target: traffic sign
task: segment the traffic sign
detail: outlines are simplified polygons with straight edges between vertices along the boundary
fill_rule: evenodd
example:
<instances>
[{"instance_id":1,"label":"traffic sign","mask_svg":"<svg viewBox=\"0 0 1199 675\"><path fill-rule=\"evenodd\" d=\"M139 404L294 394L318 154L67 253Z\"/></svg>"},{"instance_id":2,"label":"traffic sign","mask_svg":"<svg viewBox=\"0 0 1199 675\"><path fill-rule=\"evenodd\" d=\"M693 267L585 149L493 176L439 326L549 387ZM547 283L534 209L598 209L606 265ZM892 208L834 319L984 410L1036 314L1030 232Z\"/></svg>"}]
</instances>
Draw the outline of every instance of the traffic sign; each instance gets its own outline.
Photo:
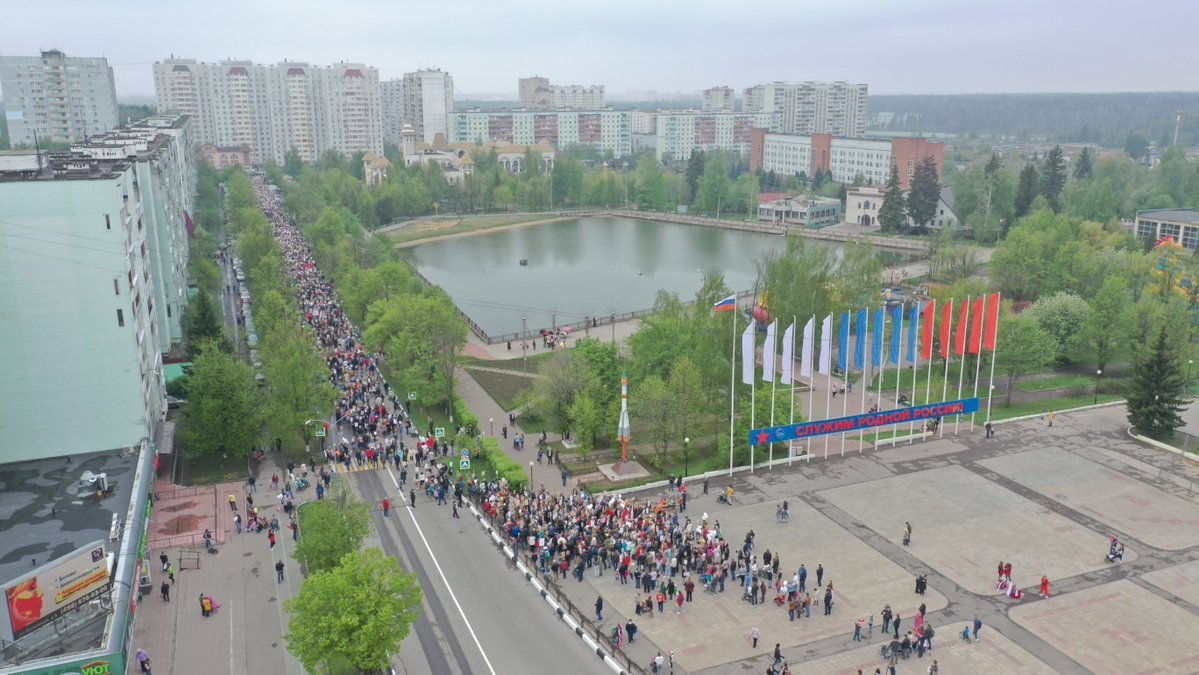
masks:
<instances>
[{"instance_id":1,"label":"traffic sign","mask_svg":"<svg viewBox=\"0 0 1199 675\"><path fill-rule=\"evenodd\" d=\"M416 397L416 392L409 392L407 396L408 400L416 400L417 396Z\"/></svg>"},{"instance_id":2,"label":"traffic sign","mask_svg":"<svg viewBox=\"0 0 1199 675\"><path fill-rule=\"evenodd\" d=\"M470 459L464 458L460 460L460 470L466 471L470 469L470 463L471 465Z\"/></svg>"},{"instance_id":3,"label":"traffic sign","mask_svg":"<svg viewBox=\"0 0 1199 675\"><path fill-rule=\"evenodd\" d=\"M469 458L469 451L467 448L463 448L460 452L460 454L461 458L465 460Z\"/></svg>"},{"instance_id":4,"label":"traffic sign","mask_svg":"<svg viewBox=\"0 0 1199 675\"><path fill-rule=\"evenodd\" d=\"M445 427L436 427L435 430L435 438L445 438Z\"/></svg>"},{"instance_id":5,"label":"traffic sign","mask_svg":"<svg viewBox=\"0 0 1199 675\"><path fill-rule=\"evenodd\" d=\"M315 430L315 437L326 437L326 430L324 425L318 425Z\"/></svg>"}]
</instances>

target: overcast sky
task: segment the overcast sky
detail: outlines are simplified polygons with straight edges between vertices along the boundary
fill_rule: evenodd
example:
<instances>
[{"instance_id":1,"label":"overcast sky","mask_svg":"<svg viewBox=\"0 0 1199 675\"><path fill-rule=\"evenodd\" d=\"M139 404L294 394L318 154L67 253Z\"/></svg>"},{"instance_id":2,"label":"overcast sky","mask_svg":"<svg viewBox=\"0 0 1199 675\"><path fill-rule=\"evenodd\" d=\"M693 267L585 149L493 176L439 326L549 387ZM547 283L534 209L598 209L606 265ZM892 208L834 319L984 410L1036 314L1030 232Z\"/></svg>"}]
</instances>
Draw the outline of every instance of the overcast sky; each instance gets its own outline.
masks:
<instances>
[{"instance_id":1,"label":"overcast sky","mask_svg":"<svg viewBox=\"0 0 1199 675\"><path fill-rule=\"evenodd\" d=\"M868 83L871 93L1056 92L1197 90L1193 64L1199 63L1199 42L1192 34L1199 18L1199 2L1188 0L1008 0L999 3L982 0L727 0L719 3L702 0L332 0L59 0L53 3L6 0L0 6L0 54L31 54L48 47L78 56L106 56L115 69L118 97L153 95L151 64L171 55L208 61L234 57L269 63L289 59L324 65L343 60L376 66L385 80L422 67L439 67L452 73L457 94L516 94L517 78L538 73L560 84L605 84L610 97L636 90L691 93L716 84L737 88L774 80L845 80Z\"/></svg>"}]
</instances>

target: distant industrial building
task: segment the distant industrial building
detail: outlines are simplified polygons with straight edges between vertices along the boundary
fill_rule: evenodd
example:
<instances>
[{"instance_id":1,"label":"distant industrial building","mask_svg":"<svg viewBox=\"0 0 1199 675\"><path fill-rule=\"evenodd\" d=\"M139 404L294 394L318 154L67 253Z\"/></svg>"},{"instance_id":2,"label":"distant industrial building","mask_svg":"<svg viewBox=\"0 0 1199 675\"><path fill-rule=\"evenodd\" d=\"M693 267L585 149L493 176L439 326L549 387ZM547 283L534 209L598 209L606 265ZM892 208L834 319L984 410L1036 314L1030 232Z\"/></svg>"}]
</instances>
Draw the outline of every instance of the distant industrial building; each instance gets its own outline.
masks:
<instances>
[{"instance_id":1,"label":"distant industrial building","mask_svg":"<svg viewBox=\"0 0 1199 675\"><path fill-rule=\"evenodd\" d=\"M1152 245L1168 236L1187 249L1195 251L1199 243L1199 211L1193 209L1177 208L1175 209L1154 209L1137 211L1134 222L1133 231L1137 238Z\"/></svg>"},{"instance_id":2,"label":"distant industrial building","mask_svg":"<svg viewBox=\"0 0 1199 675\"><path fill-rule=\"evenodd\" d=\"M719 150L745 154L751 150L752 134L755 129L778 130L779 115L771 113L707 113L692 111L678 112L664 111L657 113L655 118L657 141L657 156L660 161L675 160L686 160L696 150L708 151Z\"/></svg>"},{"instance_id":3,"label":"distant industrial building","mask_svg":"<svg viewBox=\"0 0 1199 675\"><path fill-rule=\"evenodd\" d=\"M0 89L4 97L4 106L11 144L33 146L36 139L61 143L74 142L115 128L119 123L113 71L104 57L69 57L59 50L47 50L36 56L0 56Z\"/></svg>"},{"instance_id":4,"label":"distant industrial building","mask_svg":"<svg viewBox=\"0 0 1199 675\"><path fill-rule=\"evenodd\" d=\"M0 429L19 430L20 441L0 444L0 463L135 447L145 439L152 439L166 412L162 354L182 340L181 317L187 302L188 243L196 182L196 152L188 117L158 116L91 138L65 152L0 156L0 288L0 314L7 318L0 340Z\"/></svg>"},{"instance_id":5,"label":"distant industrial building","mask_svg":"<svg viewBox=\"0 0 1199 675\"><path fill-rule=\"evenodd\" d=\"M923 138L895 138L887 140L846 139L826 134L805 135L770 133L757 128L753 133L750 161L751 171L757 169L782 175L813 177L818 171L841 183L852 183L859 180L865 185L882 185L888 180L892 164L898 165L902 188L907 189L918 162L926 156L931 156L936 163L938 175L942 175L944 156L943 144Z\"/></svg>"},{"instance_id":6,"label":"distant industrial building","mask_svg":"<svg viewBox=\"0 0 1199 675\"><path fill-rule=\"evenodd\" d=\"M580 85L552 85L547 77L534 76L518 80L518 93L520 108L532 110L565 109L586 110L596 110L606 107L605 87L601 85L584 86Z\"/></svg>"},{"instance_id":7,"label":"distant industrial building","mask_svg":"<svg viewBox=\"0 0 1199 675\"><path fill-rule=\"evenodd\" d=\"M776 82L748 87L744 93L744 112L778 113L780 117L778 132L788 134L826 134L853 138L864 137L867 124L867 85L844 82Z\"/></svg>"},{"instance_id":8,"label":"distant industrial building","mask_svg":"<svg viewBox=\"0 0 1199 675\"><path fill-rule=\"evenodd\" d=\"M270 161L282 164L288 151L296 150L304 161L314 161L329 149L345 155L368 151L382 152L383 141L381 89L377 70L360 63L339 63L326 67L286 61L275 65L264 65L242 60L229 60L214 64L173 57L154 64L155 90L159 112L186 114L192 119L198 143L222 147L250 147L255 163Z\"/></svg>"},{"instance_id":9,"label":"distant industrial building","mask_svg":"<svg viewBox=\"0 0 1199 675\"><path fill-rule=\"evenodd\" d=\"M702 97L702 112L735 112L736 106L736 94L733 88L725 86L719 86L704 90Z\"/></svg>"}]
</instances>

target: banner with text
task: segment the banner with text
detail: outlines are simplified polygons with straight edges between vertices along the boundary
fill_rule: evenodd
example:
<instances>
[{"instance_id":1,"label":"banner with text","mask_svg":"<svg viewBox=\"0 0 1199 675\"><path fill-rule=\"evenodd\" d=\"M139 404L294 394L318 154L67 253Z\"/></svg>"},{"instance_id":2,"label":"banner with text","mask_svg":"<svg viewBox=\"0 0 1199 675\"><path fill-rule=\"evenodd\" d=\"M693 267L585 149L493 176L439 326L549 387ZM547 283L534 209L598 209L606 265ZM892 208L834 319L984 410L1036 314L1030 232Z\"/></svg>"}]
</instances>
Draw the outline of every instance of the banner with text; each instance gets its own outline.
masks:
<instances>
[{"instance_id":1,"label":"banner with text","mask_svg":"<svg viewBox=\"0 0 1199 675\"><path fill-rule=\"evenodd\" d=\"M856 431L916 421L937 419L945 416L975 413L980 409L980 399L976 397L952 401L942 402L825 420L800 423L750 430L750 445L756 445L810 438L830 434Z\"/></svg>"}]
</instances>

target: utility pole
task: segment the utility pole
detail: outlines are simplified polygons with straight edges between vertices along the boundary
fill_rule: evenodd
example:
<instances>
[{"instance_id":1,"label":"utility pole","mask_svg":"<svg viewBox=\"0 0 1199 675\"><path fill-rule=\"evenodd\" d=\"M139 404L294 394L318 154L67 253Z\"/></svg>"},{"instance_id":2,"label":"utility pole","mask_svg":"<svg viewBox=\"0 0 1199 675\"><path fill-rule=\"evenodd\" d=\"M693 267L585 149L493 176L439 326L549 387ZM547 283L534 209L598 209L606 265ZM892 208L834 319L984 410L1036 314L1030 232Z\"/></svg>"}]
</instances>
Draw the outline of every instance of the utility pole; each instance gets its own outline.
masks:
<instances>
[{"instance_id":1,"label":"utility pole","mask_svg":"<svg viewBox=\"0 0 1199 675\"><path fill-rule=\"evenodd\" d=\"M527 375L527 336L526 317L522 316L522 328L521 337L523 369L524 374Z\"/></svg>"},{"instance_id":2,"label":"utility pole","mask_svg":"<svg viewBox=\"0 0 1199 675\"><path fill-rule=\"evenodd\" d=\"M610 316L610 320L612 336L612 344L614 345L616 344L615 333L615 327L614 312L612 312Z\"/></svg>"}]
</instances>

